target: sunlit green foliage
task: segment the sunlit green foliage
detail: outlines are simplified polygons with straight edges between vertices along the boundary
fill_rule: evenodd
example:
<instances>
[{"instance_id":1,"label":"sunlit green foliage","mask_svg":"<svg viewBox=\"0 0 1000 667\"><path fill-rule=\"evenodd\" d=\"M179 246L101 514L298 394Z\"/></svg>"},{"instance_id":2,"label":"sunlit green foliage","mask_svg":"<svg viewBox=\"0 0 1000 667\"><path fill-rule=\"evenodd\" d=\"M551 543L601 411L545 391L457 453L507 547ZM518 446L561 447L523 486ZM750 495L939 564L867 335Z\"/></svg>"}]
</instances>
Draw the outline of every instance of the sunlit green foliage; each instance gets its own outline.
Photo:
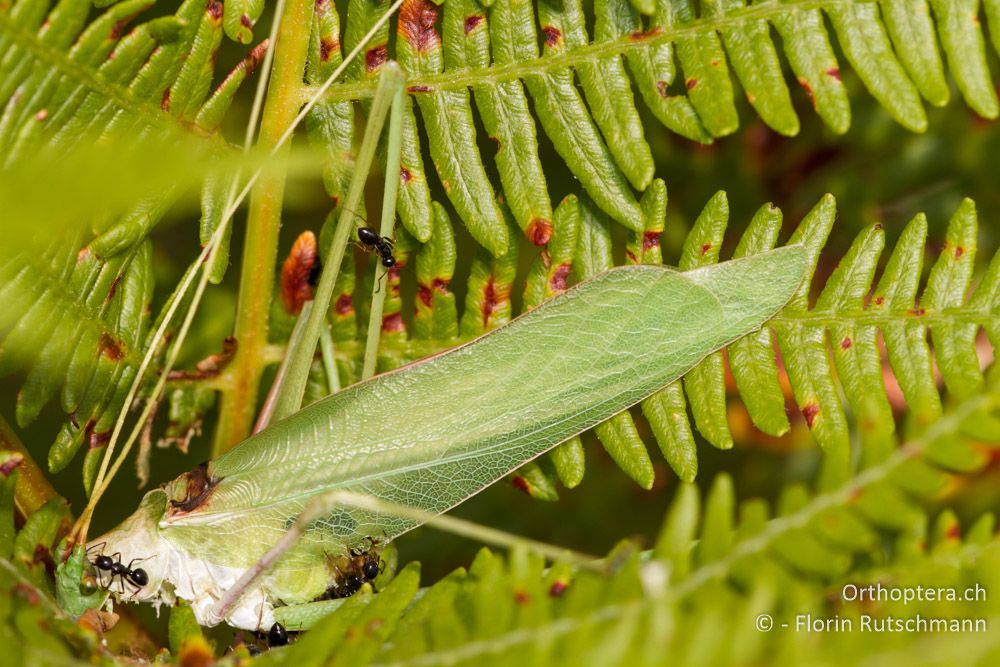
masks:
<instances>
[{"instance_id":1,"label":"sunlit green foliage","mask_svg":"<svg viewBox=\"0 0 1000 667\"><path fill-rule=\"evenodd\" d=\"M1000 263L994 219L997 95L992 74L1000 41L1000 4L994 0L533 0L408 0L308 114L302 138L314 152L303 162L330 199L288 188L287 226L296 228L295 207L305 199L322 249L330 242L380 69L392 58L408 72L395 270L388 273L378 369L385 371L452 347L505 323L588 275L625 263L668 263L689 269L801 242L810 254L811 275L793 301L763 328L711 355L685 377L594 430L609 459L642 489L679 485L656 543L619 546L603 574L544 564L529 553L484 551L468 566L437 582L411 563L377 595L366 589L264 663L582 662L613 664L844 664L994 664L997 633L947 635L760 632L753 625L762 612L792 624L796 614L971 617L999 623L994 593L1000 590L990 463L1000 436L997 372L987 367L1000 342ZM74 623L93 591L66 585L79 571L51 578L71 516L63 499L88 493L142 354L153 346L155 372L165 343L151 337L192 249L218 229L239 163L244 181L260 162L236 160L237 132L276 2L188 0L163 7L148 0L0 0L0 375L6 375L0 409L25 435L30 456L4 422L0 426L0 639L14 664L113 664L117 653L157 652L141 621L123 616L106 652L98 643L104 618L91 613ZM215 324L200 323L142 445L139 478L171 479L154 442L192 449L178 470L210 457L198 433L218 428L214 406L234 390L226 369L236 346L223 342L235 309L233 284L262 270L229 257L228 233L212 270ZM301 3L310 39L297 104L315 93L389 6L388 0ZM547 501L600 493L605 463L588 436L573 439L515 473L514 486ZM360 378L370 276L358 278L350 257L338 275L329 317L338 382L345 387ZM984 585L986 603L861 606L839 600L842 584ZM231 637L201 633L183 606L170 612L170 658L193 661L223 653ZM272 314L265 347L252 362L262 369L280 360L294 318L275 300L255 305ZM614 515L631 511L608 501L609 511L579 520L595 534L620 540ZM829 180L818 167L834 150L861 156L869 143L879 147ZM306 391L307 403L330 393L329 372L317 359ZM748 198L738 185L775 178L753 190L753 202L774 201L726 229ZM901 230L872 221L920 210L939 187L948 191ZM59 475L51 492L31 455ZM888 127L887 118L924 137L920 141ZM773 507L748 495L775 495Z\"/></svg>"}]
</instances>

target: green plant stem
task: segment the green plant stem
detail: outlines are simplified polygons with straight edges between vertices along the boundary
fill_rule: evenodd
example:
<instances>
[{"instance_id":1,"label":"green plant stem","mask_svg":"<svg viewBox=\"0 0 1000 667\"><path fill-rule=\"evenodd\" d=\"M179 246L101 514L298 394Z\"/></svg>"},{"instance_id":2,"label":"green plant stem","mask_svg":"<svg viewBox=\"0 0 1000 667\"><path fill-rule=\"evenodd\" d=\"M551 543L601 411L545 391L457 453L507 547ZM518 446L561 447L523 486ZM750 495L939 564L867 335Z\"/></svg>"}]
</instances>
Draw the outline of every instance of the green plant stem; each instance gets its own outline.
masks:
<instances>
[{"instance_id":1,"label":"green plant stem","mask_svg":"<svg viewBox=\"0 0 1000 667\"><path fill-rule=\"evenodd\" d=\"M395 175L400 171L402 125L404 105L404 81L400 81L392 100L387 150L386 173L381 216L380 236L393 238L399 179ZM390 287L387 268L384 289L379 289L379 281L377 275L373 289L362 374L362 381L371 377L375 374L385 297ZM376 272L379 271L379 262L376 262Z\"/></svg>"},{"instance_id":2,"label":"green plant stem","mask_svg":"<svg viewBox=\"0 0 1000 667\"><path fill-rule=\"evenodd\" d=\"M3 417L0 417L0 453L12 453L20 457L20 462L16 468L19 472L15 490L15 504L21 516L26 517L31 515L47 502L59 495L46 478L44 473L24 446L16 434Z\"/></svg>"},{"instance_id":3,"label":"green plant stem","mask_svg":"<svg viewBox=\"0 0 1000 667\"><path fill-rule=\"evenodd\" d=\"M301 345L288 364L288 378L276 405L275 412L279 414L290 414L300 407L308 378L308 374L326 319L335 284L338 269L342 263L349 237L355 228L354 218L377 147L379 135L397 90L403 86L403 74L399 65L391 61L384 65L381 72L378 92L369 111L368 122L355 164L355 170L327 255L323 259L323 266L328 268L322 272L314 297L314 308L307 319Z\"/></svg>"},{"instance_id":4,"label":"green plant stem","mask_svg":"<svg viewBox=\"0 0 1000 667\"><path fill-rule=\"evenodd\" d=\"M261 409L252 432L256 433L265 428L273 421L277 421L289 415L276 412L278 404L288 378L288 364L295 355L301 344L305 323L314 305L312 300L305 302L289 338L288 347L288 354L283 358L273 382L271 389L267 396Z\"/></svg>"},{"instance_id":5,"label":"green plant stem","mask_svg":"<svg viewBox=\"0 0 1000 667\"><path fill-rule=\"evenodd\" d=\"M234 331L238 346L235 356L225 371L228 386L222 393L219 418L213 448L213 458L234 446L249 434L254 420L262 371L261 354L268 344L268 321L274 278L286 168L284 164L289 147L286 143L278 153L275 165L262 174L251 195L242 263L238 306ZM275 47L274 64L258 144L266 150L277 146L286 130L296 118L301 101L303 82L302 74L306 61L313 6L309 0L288 0L280 17L281 26Z\"/></svg>"},{"instance_id":6,"label":"green plant stem","mask_svg":"<svg viewBox=\"0 0 1000 667\"><path fill-rule=\"evenodd\" d=\"M341 388L336 362L336 354L333 339L328 325L322 329L320 338L321 356L328 383L328 390L330 394L337 393Z\"/></svg>"}]
</instances>

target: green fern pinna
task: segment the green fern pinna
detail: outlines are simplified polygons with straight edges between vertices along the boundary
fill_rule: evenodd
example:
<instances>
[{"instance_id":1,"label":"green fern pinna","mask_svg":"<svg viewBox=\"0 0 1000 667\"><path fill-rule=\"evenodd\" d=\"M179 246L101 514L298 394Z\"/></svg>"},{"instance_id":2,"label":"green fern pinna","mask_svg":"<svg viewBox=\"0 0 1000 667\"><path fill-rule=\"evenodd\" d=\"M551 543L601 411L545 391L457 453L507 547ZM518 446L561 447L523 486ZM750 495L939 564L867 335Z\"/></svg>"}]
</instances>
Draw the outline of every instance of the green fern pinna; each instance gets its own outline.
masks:
<instances>
[{"instance_id":1,"label":"green fern pinna","mask_svg":"<svg viewBox=\"0 0 1000 667\"><path fill-rule=\"evenodd\" d=\"M994 664L1000 556L994 521L1000 382L992 360L1000 338L1000 282L995 175L1000 2L993 0L341 0L179 0L0 0L0 441L0 636L11 664L119 664L140 656L180 664L257 662L327 664L792 664ZM137 492L121 469L127 462L148 492Z\"/></svg>"}]
</instances>

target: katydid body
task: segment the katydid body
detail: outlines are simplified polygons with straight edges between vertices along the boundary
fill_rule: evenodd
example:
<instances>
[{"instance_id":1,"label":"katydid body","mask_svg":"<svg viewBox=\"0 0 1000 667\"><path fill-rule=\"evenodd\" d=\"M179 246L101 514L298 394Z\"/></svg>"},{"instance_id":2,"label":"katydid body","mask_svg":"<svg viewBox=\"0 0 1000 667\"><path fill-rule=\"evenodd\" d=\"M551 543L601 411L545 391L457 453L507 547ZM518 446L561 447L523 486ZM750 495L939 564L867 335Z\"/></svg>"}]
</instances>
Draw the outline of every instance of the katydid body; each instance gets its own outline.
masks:
<instances>
[{"instance_id":1,"label":"katydid body","mask_svg":"<svg viewBox=\"0 0 1000 667\"><path fill-rule=\"evenodd\" d=\"M200 623L213 622L209 610L233 583L273 547L314 501L337 491L348 491L433 513L446 511L547 450L639 402L681 376L708 354L759 327L792 297L804 277L806 262L802 248L790 247L685 273L661 266L635 266L611 270L586 281L506 325L453 350L365 381L309 406L261 431L218 459L146 495L138 511L119 527L94 541L126 561L140 556L149 581L133 599L170 602L177 596L189 600ZM255 630L272 625L274 606L307 602L322 597L331 585L340 585L346 563L375 535L389 540L414 527L418 521L358 507L335 506L309 522L300 539L264 575L252 583L224 618L233 626Z\"/></svg>"}]
</instances>

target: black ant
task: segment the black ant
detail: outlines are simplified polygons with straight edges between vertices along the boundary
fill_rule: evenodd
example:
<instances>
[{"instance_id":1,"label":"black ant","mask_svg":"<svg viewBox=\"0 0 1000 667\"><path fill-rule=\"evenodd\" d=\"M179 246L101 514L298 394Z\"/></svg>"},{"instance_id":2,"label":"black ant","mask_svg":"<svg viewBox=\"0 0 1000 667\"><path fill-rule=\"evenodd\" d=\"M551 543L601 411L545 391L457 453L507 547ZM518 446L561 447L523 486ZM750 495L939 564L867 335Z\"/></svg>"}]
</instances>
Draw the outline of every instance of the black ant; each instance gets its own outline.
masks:
<instances>
[{"instance_id":1,"label":"black ant","mask_svg":"<svg viewBox=\"0 0 1000 667\"><path fill-rule=\"evenodd\" d=\"M275 622L268 631L267 638L269 647L283 646L288 644L289 639L287 631L281 623Z\"/></svg>"},{"instance_id":2,"label":"black ant","mask_svg":"<svg viewBox=\"0 0 1000 667\"><path fill-rule=\"evenodd\" d=\"M258 627L254 634L259 643L250 643L237 634L238 641L244 645L248 653L253 657L259 656L264 653L265 649L259 644L261 640L266 641L266 648L269 649L287 645L290 639L289 634L285 627L280 622L274 622L268 631L265 633Z\"/></svg>"},{"instance_id":3,"label":"black ant","mask_svg":"<svg viewBox=\"0 0 1000 667\"><path fill-rule=\"evenodd\" d=\"M334 584L328 588L324 597L328 599L333 599L350 597L359 590L365 583L374 581L384 569L378 550L379 542L373 538L368 537L370 544L367 549L353 548L348 549L350 560L347 568L339 582Z\"/></svg>"},{"instance_id":4,"label":"black ant","mask_svg":"<svg viewBox=\"0 0 1000 667\"><path fill-rule=\"evenodd\" d=\"M358 568L365 580L372 581L378 577L384 570L384 564L381 563L380 554L378 551L379 543L374 538L368 537L369 545L368 549L350 549L349 552L352 559L352 565Z\"/></svg>"},{"instance_id":5,"label":"black ant","mask_svg":"<svg viewBox=\"0 0 1000 667\"><path fill-rule=\"evenodd\" d=\"M389 237L381 236L373 229L369 227L363 226L358 228L357 234L360 242L368 249L376 253L380 257L381 265L389 269L396 264L396 260L393 255L394 242Z\"/></svg>"},{"instance_id":6,"label":"black ant","mask_svg":"<svg viewBox=\"0 0 1000 667\"><path fill-rule=\"evenodd\" d=\"M119 577L120 590L121 594L125 594L125 583L127 582L135 587L133 594L138 593L141 588L149 583L148 575L144 569L140 568L133 569L132 566L135 562L145 560L144 558L135 558L126 566L121 561L121 554L117 552L111 556L100 553L91 562L94 567L101 571L110 573L110 577L104 587L108 591L116 578ZM90 548L104 547L103 543Z\"/></svg>"},{"instance_id":7,"label":"black ant","mask_svg":"<svg viewBox=\"0 0 1000 667\"><path fill-rule=\"evenodd\" d=\"M362 245L362 248L370 252L374 252L379 256L381 265L386 268L386 274L388 269L396 265L396 260L393 254L394 241L388 237L381 236L373 229L369 227L363 226L358 228L357 232L358 238ZM381 277L380 279L377 291L381 289Z\"/></svg>"}]
</instances>

